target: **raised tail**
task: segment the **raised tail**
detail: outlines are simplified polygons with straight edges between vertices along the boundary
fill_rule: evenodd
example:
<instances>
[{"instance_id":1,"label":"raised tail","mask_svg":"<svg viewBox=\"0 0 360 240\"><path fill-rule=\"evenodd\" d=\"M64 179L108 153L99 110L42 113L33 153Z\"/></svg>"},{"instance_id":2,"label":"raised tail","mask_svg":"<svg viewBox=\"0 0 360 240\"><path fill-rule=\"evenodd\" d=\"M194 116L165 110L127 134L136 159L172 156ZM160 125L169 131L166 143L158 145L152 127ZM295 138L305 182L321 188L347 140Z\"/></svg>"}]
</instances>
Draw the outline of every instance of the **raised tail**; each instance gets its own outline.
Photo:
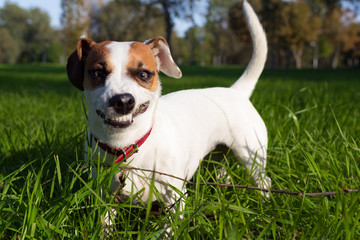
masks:
<instances>
[{"instance_id":1,"label":"raised tail","mask_svg":"<svg viewBox=\"0 0 360 240\"><path fill-rule=\"evenodd\" d=\"M249 63L244 72L240 77L231 87L236 89L242 92L245 96L250 97L260 76L265 64L267 55L267 42L265 33L254 10L246 0L243 0L243 11L248 25L252 40L253 48L253 52L252 57Z\"/></svg>"}]
</instances>

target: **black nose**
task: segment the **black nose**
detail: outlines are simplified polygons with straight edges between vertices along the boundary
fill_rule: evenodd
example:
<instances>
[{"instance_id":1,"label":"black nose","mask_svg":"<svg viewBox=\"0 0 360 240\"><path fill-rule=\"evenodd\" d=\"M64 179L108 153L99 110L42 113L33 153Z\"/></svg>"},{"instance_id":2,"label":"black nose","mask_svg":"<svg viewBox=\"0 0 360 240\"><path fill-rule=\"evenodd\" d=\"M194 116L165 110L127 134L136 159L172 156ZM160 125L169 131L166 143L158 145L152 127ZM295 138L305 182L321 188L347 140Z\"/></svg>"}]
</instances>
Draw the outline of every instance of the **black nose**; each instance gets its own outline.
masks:
<instances>
[{"instance_id":1,"label":"black nose","mask_svg":"<svg viewBox=\"0 0 360 240\"><path fill-rule=\"evenodd\" d=\"M112 97L109 101L109 107L113 107L116 113L120 114L125 115L131 112L135 106L135 101L134 97L130 94L129 93L125 93L123 94L119 94Z\"/></svg>"}]
</instances>

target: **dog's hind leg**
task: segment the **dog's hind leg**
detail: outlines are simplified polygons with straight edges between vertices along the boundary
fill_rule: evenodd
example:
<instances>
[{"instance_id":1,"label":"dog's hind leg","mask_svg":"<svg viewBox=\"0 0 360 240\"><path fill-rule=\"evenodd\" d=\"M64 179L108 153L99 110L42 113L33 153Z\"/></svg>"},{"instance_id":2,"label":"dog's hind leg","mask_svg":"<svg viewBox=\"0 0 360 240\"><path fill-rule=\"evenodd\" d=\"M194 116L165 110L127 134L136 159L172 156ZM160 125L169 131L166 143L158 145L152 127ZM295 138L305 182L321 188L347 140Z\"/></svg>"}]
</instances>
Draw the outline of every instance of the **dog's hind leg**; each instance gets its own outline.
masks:
<instances>
[{"instance_id":1,"label":"dog's hind leg","mask_svg":"<svg viewBox=\"0 0 360 240\"><path fill-rule=\"evenodd\" d=\"M271 179L267 176L265 172L267 159L266 160L267 146L267 139L262 140L257 138L258 144L254 144L254 141L246 141L245 142L243 138L242 141L235 140L232 146L232 150L237 157L240 158L242 163L244 164L256 185L261 188L267 189L271 189ZM269 197L269 194L266 192L262 192L264 196Z\"/></svg>"},{"instance_id":2,"label":"dog's hind leg","mask_svg":"<svg viewBox=\"0 0 360 240\"><path fill-rule=\"evenodd\" d=\"M265 172L266 166L266 149L267 148L263 147L259 149L250 149L252 148L241 146L243 147L233 147L232 149L234 153L237 157L241 159L241 162L244 164L252 178L258 187L266 189L270 189L271 185L271 180L268 176L267 177ZM269 195L266 191L262 193L267 197L269 197Z\"/></svg>"}]
</instances>

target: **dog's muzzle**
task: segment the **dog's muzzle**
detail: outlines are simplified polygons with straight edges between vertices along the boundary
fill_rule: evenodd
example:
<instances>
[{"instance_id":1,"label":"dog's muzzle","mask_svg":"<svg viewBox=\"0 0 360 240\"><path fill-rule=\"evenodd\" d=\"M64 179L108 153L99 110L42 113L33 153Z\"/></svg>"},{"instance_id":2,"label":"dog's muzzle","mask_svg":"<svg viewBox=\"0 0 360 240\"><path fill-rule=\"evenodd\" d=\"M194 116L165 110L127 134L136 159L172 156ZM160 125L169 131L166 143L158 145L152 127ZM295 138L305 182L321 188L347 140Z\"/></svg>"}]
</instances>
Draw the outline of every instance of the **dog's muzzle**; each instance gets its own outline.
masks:
<instances>
[{"instance_id":1,"label":"dog's muzzle","mask_svg":"<svg viewBox=\"0 0 360 240\"><path fill-rule=\"evenodd\" d=\"M123 94L119 94L114 96L110 99L108 103L108 107L106 111L96 110L97 115L104 119L104 124L105 124L111 127L120 128L125 128L129 126L133 123L133 118L140 114L144 113L148 108L150 104L150 100L142 104L135 110L134 110L136 103L135 99L132 95L128 93Z\"/></svg>"}]
</instances>

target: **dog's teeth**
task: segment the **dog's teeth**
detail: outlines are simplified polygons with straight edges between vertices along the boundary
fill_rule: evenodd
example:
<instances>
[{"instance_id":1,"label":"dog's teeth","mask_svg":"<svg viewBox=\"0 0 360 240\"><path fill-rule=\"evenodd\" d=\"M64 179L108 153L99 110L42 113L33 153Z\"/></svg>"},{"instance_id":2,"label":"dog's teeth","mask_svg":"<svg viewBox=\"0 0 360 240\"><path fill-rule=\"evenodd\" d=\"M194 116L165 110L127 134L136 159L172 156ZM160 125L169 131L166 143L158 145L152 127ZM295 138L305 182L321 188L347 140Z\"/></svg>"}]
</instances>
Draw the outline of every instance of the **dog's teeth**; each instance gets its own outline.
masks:
<instances>
[{"instance_id":1,"label":"dog's teeth","mask_svg":"<svg viewBox=\"0 0 360 240\"><path fill-rule=\"evenodd\" d=\"M126 115L125 115L118 118L117 121L122 122L131 121L132 119L132 115L130 114Z\"/></svg>"},{"instance_id":2,"label":"dog's teeth","mask_svg":"<svg viewBox=\"0 0 360 240\"><path fill-rule=\"evenodd\" d=\"M120 117L115 117L108 115L105 116L105 120L110 121L123 122L132 122L132 114L127 114L129 115L118 116Z\"/></svg>"}]
</instances>

